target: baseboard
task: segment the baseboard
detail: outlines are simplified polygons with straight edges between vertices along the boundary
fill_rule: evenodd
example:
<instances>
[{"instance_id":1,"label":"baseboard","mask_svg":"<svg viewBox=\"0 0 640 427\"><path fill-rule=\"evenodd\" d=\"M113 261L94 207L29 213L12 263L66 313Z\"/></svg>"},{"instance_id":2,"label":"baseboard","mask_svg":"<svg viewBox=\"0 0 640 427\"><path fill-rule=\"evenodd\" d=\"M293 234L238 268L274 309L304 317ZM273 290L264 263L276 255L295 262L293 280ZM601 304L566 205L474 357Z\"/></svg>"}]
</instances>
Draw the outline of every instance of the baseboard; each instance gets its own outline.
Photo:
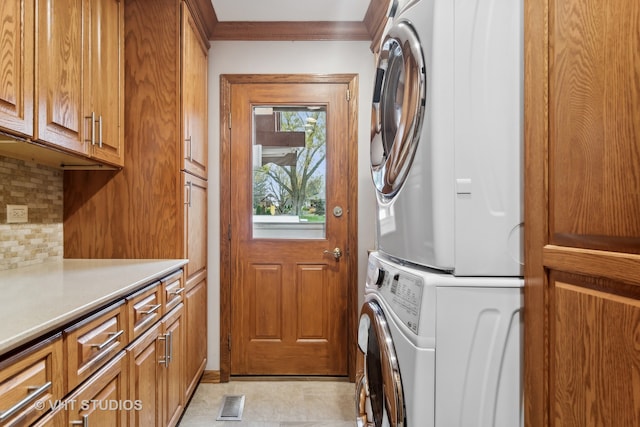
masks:
<instances>
[{"instance_id":1,"label":"baseboard","mask_svg":"<svg viewBox=\"0 0 640 427\"><path fill-rule=\"evenodd\" d=\"M205 370L200 380L201 383L220 383L220 371L206 370Z\"/></svg>"}]
</instances>

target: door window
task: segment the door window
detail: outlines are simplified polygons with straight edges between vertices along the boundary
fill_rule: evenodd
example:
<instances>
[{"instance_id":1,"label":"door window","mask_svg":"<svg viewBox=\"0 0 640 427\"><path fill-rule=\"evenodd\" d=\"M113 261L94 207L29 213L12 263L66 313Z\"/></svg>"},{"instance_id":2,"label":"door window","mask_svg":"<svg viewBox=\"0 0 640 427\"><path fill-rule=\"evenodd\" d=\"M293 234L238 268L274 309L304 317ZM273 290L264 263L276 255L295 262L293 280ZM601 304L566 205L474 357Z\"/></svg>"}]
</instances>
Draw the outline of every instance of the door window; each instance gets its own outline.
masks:
<instances>
[{"instance_id":1,"label":"door window","mask_svg":"<svg viewBox=\"0 0 640 427\"><path fill-rule=\"evenodd\" d=\"M253 110L253 238L284 239L324 239L326 235L326 106L255 106Z\"/></svg>"},{"instance_id":2,"label":"door window","mask_svg":"<svg viewBox=\"0 0 640 427\"><path fill-rule=\"evenodd\" d=\"M390 201L402 186L407 176L417 148L425 112L426 94L426 73L424 59L417 35L409 23L403 21L391 28L383 43L379 57L372 106L371 159L372 176L380 201Z\"/></svg>"}]
</instances>

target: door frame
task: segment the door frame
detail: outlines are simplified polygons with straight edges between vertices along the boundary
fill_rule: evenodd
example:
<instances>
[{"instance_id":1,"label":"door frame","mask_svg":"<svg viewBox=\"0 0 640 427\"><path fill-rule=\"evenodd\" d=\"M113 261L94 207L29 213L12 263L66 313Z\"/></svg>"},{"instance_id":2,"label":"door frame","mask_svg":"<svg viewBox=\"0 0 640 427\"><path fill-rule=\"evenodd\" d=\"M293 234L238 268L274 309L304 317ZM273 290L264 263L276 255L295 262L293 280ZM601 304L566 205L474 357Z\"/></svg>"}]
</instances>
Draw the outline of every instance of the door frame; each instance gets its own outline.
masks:
<instances>
[{"instance_id":1,"label":"door frame","mask_svg":"<svg viewBox=\"0 0 640 427\"><path fill-rule=\"evenodd\" d=\"M349 169L346 173L348 207L347 264L347 351L348 375L351 382L355 381L356 342L358 318L358 255L357 238L358 212L357 208L358 198L358 74L221 74L220 79L220 262L220 382L228 382L230 378L231 364L231 273L232 269L230 229L231 219L231 121L231 89L233 85L248 84L267 84L272 83L305 84L330 83L348 85L348 103L349 127L347 135Z\"/></svg>"}]
</instances>

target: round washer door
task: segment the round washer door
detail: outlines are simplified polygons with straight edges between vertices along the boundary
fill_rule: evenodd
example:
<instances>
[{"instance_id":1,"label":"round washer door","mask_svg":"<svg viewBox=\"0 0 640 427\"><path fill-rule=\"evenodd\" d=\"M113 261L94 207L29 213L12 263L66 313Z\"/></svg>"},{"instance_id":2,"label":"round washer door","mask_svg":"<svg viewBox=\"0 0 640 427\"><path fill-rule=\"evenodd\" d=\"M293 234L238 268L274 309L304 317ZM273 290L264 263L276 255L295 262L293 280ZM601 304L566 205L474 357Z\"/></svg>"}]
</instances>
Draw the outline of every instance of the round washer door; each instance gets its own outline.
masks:
<instances>
[{"instance_id":1,"label":"round washer door","mask_svg":"<svg viewBox=\"0 0 640 427\"><path fill-rule=\"evenodd\" d=\"M359 351L358 356L363 358L364 372L357 381L356 398L357 411L358 415L357 420L359 426L392 427L405 427L405 415L404 398L399 367L392 338L383 312L379 304L374 301L369 301L362 306L358 332L358 343Z\"/></svg>"},{"instance_id":2,"label":"round washer door","mask_svg":"<svg viewBox=\"0 0 640 427\"><path fill-rule=\"evenodd\" d=\"M424 58L417 34L409 22L403 21L392 26L383 41L378 59L372 105L371 140L370 151L372 176L380 201L389 202L401 188L408 174L415 155L425 114L426 94L426 74Z\"/></svg>"}]
</instances>

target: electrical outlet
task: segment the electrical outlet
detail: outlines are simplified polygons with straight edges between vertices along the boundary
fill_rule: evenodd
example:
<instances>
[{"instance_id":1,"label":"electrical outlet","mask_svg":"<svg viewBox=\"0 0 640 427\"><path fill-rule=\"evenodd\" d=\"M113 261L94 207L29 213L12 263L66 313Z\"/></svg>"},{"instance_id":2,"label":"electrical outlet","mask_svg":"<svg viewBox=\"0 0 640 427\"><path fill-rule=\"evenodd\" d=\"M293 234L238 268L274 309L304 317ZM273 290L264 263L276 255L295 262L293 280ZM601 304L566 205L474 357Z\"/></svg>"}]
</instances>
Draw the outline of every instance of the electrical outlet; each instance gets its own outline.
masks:
<instances>
[{"instance_id":1,"label":"electrical outlet","mask_svg":"<svg viewBox=\"0 0 640 427\"><path fill-rule=\"evenodd\" d=\"M28 223L28 205L7 205L7 223Z\"/></svg>"}]
</instances>

